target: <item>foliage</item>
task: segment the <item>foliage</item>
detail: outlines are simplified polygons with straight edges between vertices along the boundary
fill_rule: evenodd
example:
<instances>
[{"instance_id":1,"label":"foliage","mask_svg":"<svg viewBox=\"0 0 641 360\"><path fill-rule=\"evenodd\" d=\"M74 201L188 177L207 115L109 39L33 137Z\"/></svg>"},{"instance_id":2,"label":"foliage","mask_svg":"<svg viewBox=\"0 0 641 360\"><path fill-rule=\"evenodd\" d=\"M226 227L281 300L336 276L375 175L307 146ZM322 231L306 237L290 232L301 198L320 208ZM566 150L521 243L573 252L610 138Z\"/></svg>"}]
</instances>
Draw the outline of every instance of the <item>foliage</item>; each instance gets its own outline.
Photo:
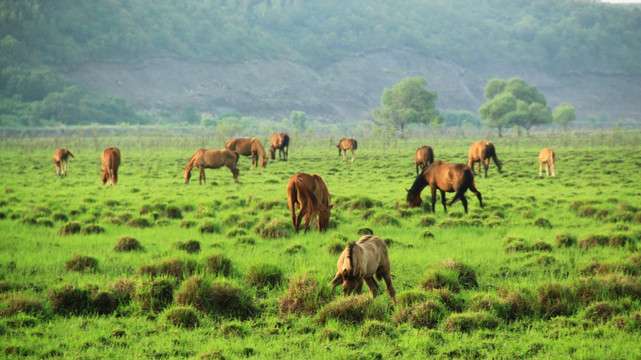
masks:
<instances>
[{"instance_id":1,"label":"foliage","mask_svg":"<svg viewBox=\"0 0 641 360\"><path fill-rule=\"evenodd\" d=\"M403 136L406 125L413 123L423 123L435 126L439 125L442 121L435 107L437 95L435 91L426 90L427 82L423 77L410 77L402 80L391 89L384 89L381 100L381 108L373 110L373 115L375 119L375 123L381 126L390 128L395 130L399 136Z\"/></svg>"},{"instance_id":2,"label":"foliage","mask_svg":"<svg viewBox=\"0 0 641 360\"><path fill-rule=\"evenodd\" d=\"M568 125L576 120L576 114L575 109L572 105L566 104L560 104L555 108L553 117L554 123L561 125L567 132Z\"/></svg>"}]
</instances>

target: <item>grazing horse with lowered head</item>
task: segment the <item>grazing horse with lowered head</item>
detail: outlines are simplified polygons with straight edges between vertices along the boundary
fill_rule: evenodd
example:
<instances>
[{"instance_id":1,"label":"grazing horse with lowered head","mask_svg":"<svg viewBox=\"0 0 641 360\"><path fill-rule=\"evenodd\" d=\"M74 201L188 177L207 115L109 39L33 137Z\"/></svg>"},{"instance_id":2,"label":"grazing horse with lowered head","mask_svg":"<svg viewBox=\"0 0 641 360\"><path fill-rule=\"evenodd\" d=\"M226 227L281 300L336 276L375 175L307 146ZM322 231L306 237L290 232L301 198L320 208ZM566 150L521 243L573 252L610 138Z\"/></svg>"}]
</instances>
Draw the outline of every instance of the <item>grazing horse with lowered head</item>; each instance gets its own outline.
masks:
<instances>
[{"instance_id":1,"label":"grazing horse with lowered head","mask_svg":"<svg viewBox=\"0 0 641 360\"><path fill-rule=\"evenodd\" d=\"M270 158L275 161L275 151L278 150L279 160L280 160L282 156L282 160L287 161L290 138L287 133L276 133L271 137L270 142Z\"/></svg>"},{"instance_id":2,"label":"grazing horse with lowered head","mask_svg":"<svg viewBox=\"0 0 641 360\"><path fill-rule=\"evenodd\" d=\"M228 149L214 150L199 149L193 154L185 168L183 168L184 182L187 185L191 176L191 171L194 167L200 170L199 184L206 183L204 168L216 169L225 166L231 170L234 179L234 183L237 184L238 180L239 171L236 165L239 158L239 154Z\"/></svg>"},{"instance_id":3,"label":"grazing horse with lowered head","mask_svg":"<svg viewBox=\"0 0 641 360\"><path fill-rule=\"evenodd\" d=\"M550 170L553 178L555 175L555 160L556 156L555 151L551 148L543 148L539 154L539 177L543 176L542 175L542 169L545 164L545 169L547 176L550 176Z\"/></svg>"},{"instance_id":4,"label":"grazing horse with lowered head","mask_svg":"<svg viewBox=\"0 0 641 360\"><path fill-rule=\"evenodd\" d=\"M347 149L351 151L351 155L352 157L351 162L354 162L354 152L357 148L357 141L354 139L342 138L344 139L341 139L338 145L336 145L338 149L338 154L340 157L341 153L342 150L343 154L343 161L345 162L347 161L346 156Z\"/></svg>"},{"instance_id":5,"label":"grazing horse with lowered head","mask_svg":"<svg viewBox=\"0 0 641 360\"><path fill-rule=\"evenodd\" d=\"M485 177L487 177L487 172L489 165L490 159L494 159L493 160L497 167L500 174L502 172L501 161L497 157L494 145L488 141L479 141L473 143L470 148L468 154L468 162L467 166L471 168L474 173L474 164L478 162L479 164L479 174L481 170L481 164L483 164L485 172Z\"/></svg>"},{"instance_id":6,"label":"grazing horse with lowered head","mask_svg":"<svg viewBox=\"0 0 641 360\"><path fill-rule=\"evenodd\" d=\"M319 231L323 232L327 230L329 223L330 215L330 211L333 205L330 205L330 195L326 185L321 176L316 174L312 175L304 173L298 173L290 177L286 188L287 192L288 204L290 210L295 231L299 231L303 216L305 216L305 232L308 230L309 224L313 217L318 215ZM294 211L297 206L300 210L298 216Z\"/></svg>"},{"instance_id":7,"label":"grazing horse with lowered head","mask_svg":"<svg viewBox=\"0 0 641 360\"><path fill-rule=\"evenodd\" d=\"M455 196L447 205L451 206L456 200L461 199L466 214L468 212L467 201L464 195L468 188L476 195L480 203L481 209L483 206L482 197L480 192L475 187L474 175L471 169L464 164L453 164L437 160L424 170L422 174L418 175L411 188L407 192L407 201L410 207L420 206L422 201L420 195L422 190L429 184L431 191L431 204L432 212L435 212L436 193L436 189L440 190L441 199L445 212L447 211L445 192L455 192Z\"/></svg>"},{"instance_id":8,"label":"grazing horse with lowered head","mask_svg":"<svg viewBox=\"0 0 641 360\"><path fill-rule=\"evenodd\" d=\"M53 155L53 160L57 175L61 177L66 176L67 164L68 158L71 157L71 159L75 160L74 156L69 150L65 148L61 148L56 150Z\"/></svg>"},{"instance_id":9,"label":"grazing horse with lowered head","mask_svg":"<svg viewBox=\"0 0 641 360\"><path fill-rule=\"evenodd\" d=\"M110 186L111 185L116 185L118 180L118 169L121 161L121 157L120 150L115 147L110 147L105 149L101 157L101 161L103 166L102 175L102 185L108 182Z\"/></svg>"},{"instance_id":10,"label":"grazing horse with lowered head","mask_svg":"<svg viewBox=\"0 0 641 360\"><path fill-rule=\"evenodd\" d=\"M360 294L362 290L363 280L367 284L370 293L372 297L376 297L378 293L378 284L374 278L375 275L378 280L384 279L386 285L386 289L395 304L395 290L391 282L390 264L387 248L385 244L379 237L370 235L365 235L356 242L350 243L341 254L337 263L338 270L334 278L328 285L333 289L342 284L343 286L343 295L346 296L354 292Z\"/></svg>"},{"instance_id":11,"label":"grazing horse with lowered head","mask_svg":"<svg viewBox=\"0 0 641 360\"><path fill-rule=\"evenodd\" d=\"M252 165L252 169L259 166L258 159L260 155L261 159L260 166L265 169L267 163L266 154L265 150L262 144L258 139L259 138L234 138L230 140L225 143L225 148L236 152L241 155L246 156L251 156Z\"/></svg>"},{"instance_id":12,"label":"grazing horse with lowered head","mask_svg":"<svg viewBox=\"0 0 641 360\"><path fill-rule=\"evenodd\" d=\"M419 165L421 168L421 172L425 170L430 164L434 162L434 154L433 149L429 146L423 146L418 148L415 154L415 161L417 176L419 173Z\"/></svg>"}]
</instances>

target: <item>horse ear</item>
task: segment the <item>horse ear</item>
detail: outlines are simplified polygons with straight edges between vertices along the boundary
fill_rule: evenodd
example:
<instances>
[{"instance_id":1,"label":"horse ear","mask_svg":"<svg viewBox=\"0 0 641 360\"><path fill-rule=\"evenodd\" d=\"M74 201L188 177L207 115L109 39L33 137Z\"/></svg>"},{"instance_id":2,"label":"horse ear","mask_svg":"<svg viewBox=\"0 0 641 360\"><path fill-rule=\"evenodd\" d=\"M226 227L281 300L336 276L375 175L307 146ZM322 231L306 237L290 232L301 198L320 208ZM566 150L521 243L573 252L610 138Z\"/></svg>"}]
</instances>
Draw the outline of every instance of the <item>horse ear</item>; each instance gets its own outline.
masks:
<instances>
[{"instance_id":1,"label":"horse ear","mask_svg":"<svg viewBox=\"0 0 641 360\"><path fill-rule=\"evenodd\" d=\"M406 190L405 188L406 192L410 192L409 191L406 187Z\"/></svg>"},{"instance_id":2,"label":"horse ear","mask_svg":"<svg viewBox=\"0 0 641 360\"><path fill-rule=\"evenodd\" d=\"M331 203L333 204L330 204L329 209L332 209L334 207L335 203Z\"/></svg>"}]
</instances>

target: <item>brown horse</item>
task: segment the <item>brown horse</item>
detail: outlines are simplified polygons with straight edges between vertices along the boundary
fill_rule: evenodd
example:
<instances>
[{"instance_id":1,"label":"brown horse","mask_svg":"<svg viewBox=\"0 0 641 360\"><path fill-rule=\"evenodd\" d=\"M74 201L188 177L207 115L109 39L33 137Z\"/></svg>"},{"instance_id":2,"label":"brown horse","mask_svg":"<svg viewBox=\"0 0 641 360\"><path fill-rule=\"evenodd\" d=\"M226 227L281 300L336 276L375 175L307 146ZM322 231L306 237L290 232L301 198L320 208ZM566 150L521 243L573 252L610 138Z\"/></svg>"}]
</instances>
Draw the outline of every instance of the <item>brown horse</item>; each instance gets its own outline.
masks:
<instances>
[{"instance_id":1,"label":"brown horse","mask_svg":"<svg viewBox=\"0 0 641 360\"><path fill-rule=\"evenodd\" d=\"M476 195L479 200L481 208L483 205L481 194L475 187L474 176L473 172L469 167L464 164L458 164L446 163L440 160L437 160L424 170L422 174L418 175L411 188L407 192L407 201L410 207L420 206L422 201L420 195L422 190L429 184L431 191L431 202L432 212L435 212L436 193L436 189L440 189L441 198L445 213L447 210L445 192L456 192L455 196L447 205L450 206L459 198L462 202L466 213L468 212L467 201L464 194L468 188Z\"/></svg>"},{"instance_id":2,"label":"brown horse","mask_svg":"<svg viewBox=\"0 0 641 360\"><path fill-rule=\"evenodd\" d=\"M273 135L270 141L270 158L275 161L275 150L278 149L279 159L280 160L282 156L282 160L287 161L290 138L287 133L278 133Z\"/></svg>"},{"instance_id":3,"label":"brown horse","mask_svg":"<svg viewBox=\"0 0 641 360\"><path fill-rule=\"evenodd\" d=\"M68 158L71 157L71 159L75 160L74 156L69 150L65 148L61 148L56 150L53 155L53 160L57 175L61 177L66 176L67 164Z\"/></svg>"},{"instance_id":4,"label":"brown horse","mask_svg":"<svg viewBox=\"0 0 641 360\"><path fill-rule=\"evenodd\" d=\"M346 156L347 149L351 151L352 160L351 158L352 163L354 160L354 152L357 148L357 141L353 139L349 139L345 138L342 139L341 139L338 145L336 145L338 149L338 153L339 157L341 155L341 151L343 151L343 161L345 162L347 161Z\"/></svg>"},{"instance_id":5,"label":"brown horse","mask_svg":"<svg viewBox=\"0 0 641 360\"><path fill-rule=\"evenodd\" d=\"M234 183L237 184L238 180L239 171L236 165L239 158L239 154L233 151L227 149L213 150L199 149L193 154L185 168L183 168L184 182L187 185L191 176L191 170L195 167L200 170L199 184L206 183L204 168L216 169L225 166L231 170L234 179Z\"/></svg>"},{"instance_id":6,"label":"brown horse","mask_svg":"<svg viewBox=\"0 0 641 360\"><path fill-rule=\"evenodd\" d=\"M357 242L353 242L348 245L341 254L337 263L338 270L334 278L329 284L332 290L341 284L343 285L343 295L346 296L354 292L360 294L362 290L363 279L368 287L372 297L376 297L378 293L378 284L374 278L375 275L378 280L384 279L386 285L386 289L395 304L395 290L391 282L390 264L387 248L385 244L378 236L367 235L360 238Z\"/></svg>"},{"instance_id":7,"label":"brown horse","mask_svg":"<svg viewBox=\"0 0 641 360\"><path fill-rule=\"evenodd\" d=\"M266 154L265 150L261 142L256 138L234 138L226 142L225 147L226 148L239 154L245 156L251 156L252 164L252 170L254 167L258 167L258 157L261 157L260 167L265 168L267 163Z\"/></svg>"},{"instance_id":8,"label":"brown horse","mask_svg":"<svg viewBox=\"0 0 641 360\"><path fill-rule=\"evenodd\" d=\"M543 176L542 175L542 169L545 164L545 169L547 176L550 176L550 170L553 178L555 175L555 160L556 156L555 151L551 148L543 148L539 154L539 177Z\"/></svg>"},{"instance_id":9,"label":"brown horse","mask_svg":"<svg viewBox=\"0 0 641 360\"><path fill-rule=\"evenodd\" d=\"M118 170L121 160L121 155L119 149L115 147L110 147L105 149L102 155L101 160L103 165L102 178L102 186L108 181L110 185L116 185L118 178Z\"/></svg>"},{"instance_id":10,"label":"brown horse","mask_svg":"<svg viewBox=\"0 0 641 360\"><path fill-rule=\"evenodd\" d=\"M423 146L418 148L415 154L415 161L417 176L419 173L419 166L421 166L421 172L425 170L430 164L434 162L434 154L433 149L429 146Z\"/></svg>"},{"instance_id":11,"label":"brown horse","mask_svg":"<svg viewBox=\"0 0 641 360\"><path fill-rule=\"evenodd\" d=\"M479 141L473 143L469 150L468 155L468 162L467 166L471 168L474 173L474 164L478 162L479 164L479 173L481 170L481 164L483 164L485 171L485 177L487 177L487 171L489 166L490 158L493 160L497 167L500 174L502 172L501 163L497 157L494 145L488 141Z\"/></svg>"},{"instance_id":12,"label":"brown horse","mask_svg":"<svg viewBox=\"0 0 641 360\"><path fill-rule=\"evenodd\" d=\"M330 195L326 185L321 176L315 174L311 175L304 173L298 173L291 176L286 188L288 200L288 203L296 233L299 231L302 218L305 216L305 232L308 230L309 224L314 216L318 214L319 222L319 231L323 232L327 230L329 224L330 212L333 205L330 205ZM300 209L298 216L295 214L295 206Z\"/></svg>"}]
</instances>

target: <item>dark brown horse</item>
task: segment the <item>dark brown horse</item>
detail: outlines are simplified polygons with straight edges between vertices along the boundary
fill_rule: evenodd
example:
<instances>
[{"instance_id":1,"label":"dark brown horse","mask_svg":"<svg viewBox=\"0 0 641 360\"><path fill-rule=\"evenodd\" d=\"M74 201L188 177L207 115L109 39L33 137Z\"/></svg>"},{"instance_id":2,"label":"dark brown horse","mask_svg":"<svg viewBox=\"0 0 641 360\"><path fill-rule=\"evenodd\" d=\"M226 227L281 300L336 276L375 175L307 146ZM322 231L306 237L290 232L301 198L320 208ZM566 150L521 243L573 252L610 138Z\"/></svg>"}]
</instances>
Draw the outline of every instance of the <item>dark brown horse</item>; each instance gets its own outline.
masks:
<instances>
[{"instance_id":1,"label":"dark brown horse","mask_svg":"<svg viewBox=\"0 0 641 360\"><path fill-rule=\"evenodd\" d=\"M415 154L415 161L417 176L419 173L419 165L421 168L421 172L425 170L430 164L434 162L434 154L433 149L429 146L423 146L418 148Z\"/></svg>"},{"instance_id":2,"label":"dark brown horse","mask_svg":"<svg viewBox=\"0 0 641 360\"><path fill-rule=\"evenodd\" d=\"M216 169L225 166L231 170L234 179L234 183L238 183L238 179L239 171L236 165L239 158L239 154L233 151L227 149L213 150L199 149L193 154L185 168L183 168L184 182L187 185L191 176L191 171L194 167L200 170L199 184L206 183L204 168Z\"/></svg>"},{"instance_id":3,"label":"dark brown horse","mask_svg":"<svg viewBox=\"0 0 641 360\"><path fill-rule=\"evenodd\" d=\"M479 141L473 143L469 150L468 155L468 165L474 173L474 164L478 162L479 164L479 174L481 170L481 164L483 164L485 171L485 177L487 177L487 171L489 166L490 158L493 160L497 167L500 174L502 171L501 166L501 162L497 157L494 145L488 141Z\"/></svg>"},{"instance_id":4,"label":"dark brown horse","mask_svg":"<svg viewBox=\"0 0 641 360\"><path fill-rule=\"evenodd\" d=\"M463 204L466 213L468 212L467 201L464 194L469 188L477 197L482 208L483 206L482 197L480 192L475 187L474 175L471 169L464 164L458 164L446 163L438 159L424 170L422 174L418 175L411 188L407 192L407 201L410 207L420 206L422 201L420 195L422 190L429 184L431 191L431 202L432 212L435 212L436 193L436 189L440 190L441 198L445 213L447 210L445 192L455 192L455 196L447 205L451 206L456 200L460 199Z\"/></svg>"},{"instance_id":5,"label":"dark brown horse","mask_svg":"<svg viewBox=\"0 0 641 360\"><path fill-rule=\"evenodd\" d=\"M338 154L340 157L341 153L342 150L343 154L343 161L345 162L347 161L346 156L347 149L351 151L352 160L351 158L352 163L354 160L354 152L357 148L357 141L354 139L343 138L343 140L342 138L337 146L338 150Z\"/></svg>"},{"instance_id":6,"label":"dark brown horse","mask_svg":"<svg viewBox=\"0 0 641 360\"><path fill-rule=\"evenodd\" d=\"M57 175L61 177L66 176L67 164L68 158L71 157L71 159L75 160L74 156L69 150L65 148L61 148L56 150L53 155L53 160Z\"/></svg>"},{"instance_id":7,"label":"dark brown horse","mask_svg":"<svg viewBox=\"0 0 641 360\"><path fill-rule=\"evenodd\" d=\"M102 186L109 181L109 185L116 185L118 180L118 170L121 160L121 155L119 149L115 147L110 147L105 149L101 157L101 161L103 166L102 176Z\"/></svg>"},{"instance_id":8,"label":"dark brown horse","mask_svg":"<svg viewBox=\"0 0 641 360\"><path fill-rule=\"evenodd\" d=\"M270 158L275 161L275 151L278 150L279 160L280 160L282 156L282 160L287 161L290 138L287 133L277 133L272 136L270 143Z\"/></svg>"},{"instance_id":9,"label":"dark brown horse","mask_svg":"<svg viewBox=\"0 0 641 360\"><path fill-rule=\"evenodd\" d=\"M267 163L266 154L265 150L261 142L256 138L234 138L226 142L225 147L226 148L239 154L245 156L251 156L252 164L252 170L254 167L258 167L258 157L261 157L260 167L265 168Z\"/></svg>"},{"instance_id":10,"label":"dark brown horse","mask_svg":"<svg viewBox=\"0 0 641 360\"><path fill-rule=\"evenodd\" d=\"M395 304L395 290L392 284L390 269L391 268L386 245L378 236L367 235L360 238L357 242L353 242L348 245L341 254L337 263L338 270L334 278L328 285L333 289L342 284L343 286L343 295L346 296L354 292L360 294L362 290L363 280L367 285L372 297L376 297L378 293L378 284L374 278L375 275L378 280L384 279L387 291Z\"/></svg>"},{"instance_id":11,"label":"dark brown horse","mask_svg":"<svg viewBox=\"0 0 641 360\"><path fill-rule=\"evenodd\" d=\"M319 231L323 232L327 230L329 223L330 215L330 211L333 205L330 205L330 195L326 185L321 176L315 174L311 175L304 173L298 173L291 176L286 188L287 192L289 210L290 210L295 231L298 233L303 216L305 216L305 232L308 230L309 224L313 217L318 215L319 227ZM297 206L300 210L298 216L294 211Z\"/></svg>"},{"instance_id":12,"label":"dark brown horse","mask_svg":"<svg viewBox=\"0 0 641 360\"><path fill-rule=\"evenodd\" d=\"M545 165L546 176L550 176L550 170L553 178L555 175L555 160L556 156L555 151L551 148L543 148L539 154L539 177L543 176L542 175L542 170Z\"/></svg>"}]
</instances>

